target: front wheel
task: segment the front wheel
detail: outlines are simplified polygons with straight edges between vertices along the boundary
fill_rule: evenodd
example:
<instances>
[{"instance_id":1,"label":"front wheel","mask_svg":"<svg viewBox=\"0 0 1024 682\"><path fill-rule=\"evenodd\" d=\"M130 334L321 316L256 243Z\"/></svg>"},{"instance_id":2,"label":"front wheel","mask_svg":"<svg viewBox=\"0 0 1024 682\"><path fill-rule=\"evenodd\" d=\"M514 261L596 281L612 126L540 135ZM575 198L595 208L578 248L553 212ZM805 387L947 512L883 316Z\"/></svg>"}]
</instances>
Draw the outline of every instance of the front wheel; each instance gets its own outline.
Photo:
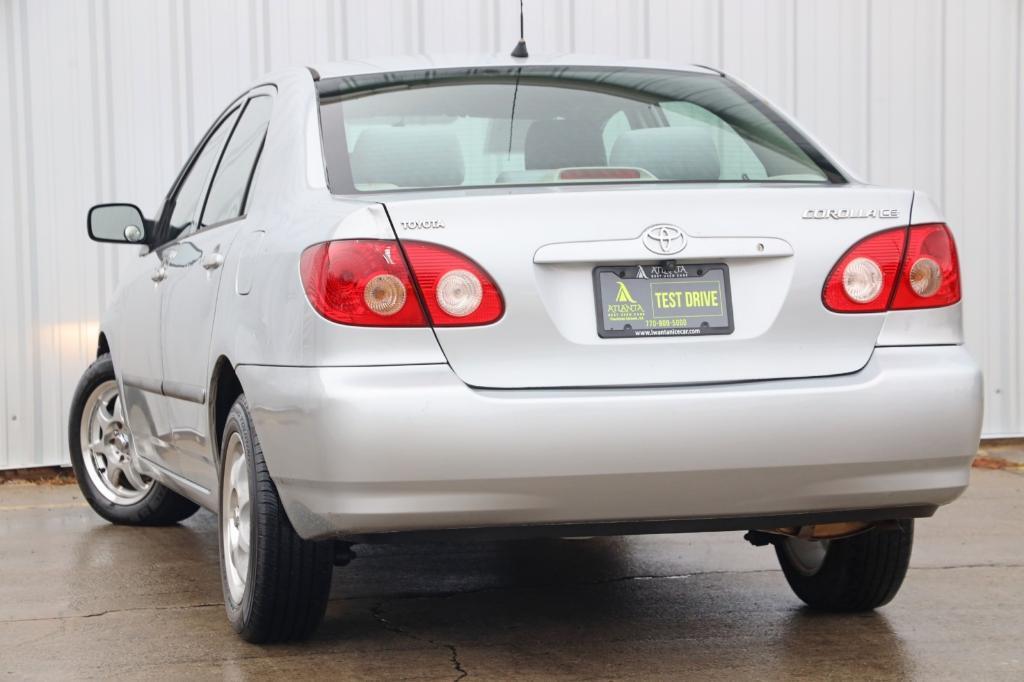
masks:
<instances>
[{"instance_id":1,"label":"front wheel","mask_svg":"<svg viewBox=\"0 0 1024 682\"><path fill-rule=\"evenodd\" d=\"M895 596L901 586L907 571L912 550L914 521L910 519L899 521L846 538L835 540L809 540L792 537L779 538L775 543L777 557L788 582L795 594L809 606L818 610L847 612L868 611L886 604Z\"/></svg>"},{"instance_id":2,"label":"front wheel","mask_svg":"<svg viewBox=\"0 0 1024 682\"><path fill-rule=\"evenodd\" d=\"M131 440L124 414L124 410L110 355L104 353L84 373L73 396L69 419L69 444L71 464L83 496L98 515L115 524L138 525L170 525L186 519L197 511L197 505L138 472L135 466Z\"/></svg>"},{"instance_id":3,"label":"front wheel","mask_svg":"<svg viewBox=\"0 0 1024 682\"><path fill-rule=\"evenodd\" d=\"M259 643L303 639L313 632L322 619L326 609L333 567L333 546L331 542L314 542L300 538L288 519L268 471L244 396L235 402L228 415L222 442L219 526L220 530L220 561L223 591L228 619L244 640Z\"/></svg>"}]
</instances>

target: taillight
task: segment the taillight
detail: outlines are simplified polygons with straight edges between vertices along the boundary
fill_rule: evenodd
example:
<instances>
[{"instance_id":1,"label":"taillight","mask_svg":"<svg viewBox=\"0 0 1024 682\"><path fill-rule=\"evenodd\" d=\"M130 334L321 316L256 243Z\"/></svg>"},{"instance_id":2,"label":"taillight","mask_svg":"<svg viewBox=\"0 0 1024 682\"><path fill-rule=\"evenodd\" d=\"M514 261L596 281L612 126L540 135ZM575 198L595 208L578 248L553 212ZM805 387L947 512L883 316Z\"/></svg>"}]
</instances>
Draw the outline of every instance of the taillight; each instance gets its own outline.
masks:
<instances>
[{"instance_id":1,"label":"taillight","mask_svg":"<svg viewBox=\"0 0 1024 682\"><path fill-rule=\"evenodd\" d=\"M410 262L415 279L420 288L432 325L442 327L480 325L489 324L499 319L504 311L504 302L498 287L483 269L468 257L448 248L424 242L402 242Z\"/></svg>"},{"instance_id":2,"label":"taillight","mask_svg":"<svg viewBox=\"0 0 1024 682\"><path fill-rule=\"evenodd\" d=\"M822 297L825 305L829 310L846 313L879 312L895 309L911 309L947 306L960 300L959 272L954 241L945 224L927 224L887 230L870 236L855 244L835 265L826 281Z\"/></svg>"},{"instance_id":3,"label":"taillight","mask_svg":"<svg viewBox=\"0 0 1024 682\"><path fill-rule=\"evenodd\" d=\"M925 224L911 227L900 281L891 304L891 309L913 309L945 306L958 302L961 297L959 269L955 243L947 226L943 224Z\"/></svg>"},{"instance_id":4,"label":"taillight","mask_svg":"<svg viewBox=\"0 0 1024 682\"><path fill-rule=\"evenodd\" d=\"M361 326L424 327L430 322L435 326L462 326L487 324L500 318L504 309L500 291L484 270L465 256L445 247L419 242L409 242L402 245L390 240L342 240L313 245L303 252L300 262L300 272L305 292L314 309L327 319L340 323ZM429 316L425 314L421 299L425 302ZM402 248L408 253L408 264Z\"/></svg>"},{"instance_id":5,"label":"taillight","mask_svg":"<svg viewBox=\"0 0 1024 682\"><path fill-rule=\"evenodd\" d=\"M306 295L316 311L331 321L357 326L394 326L417 327L426 326L426 319L413 287L410 273L397 242L381 240L343 240L312 245L303 252L300 263L300 271Z\"/></svg>"}]
</instances>

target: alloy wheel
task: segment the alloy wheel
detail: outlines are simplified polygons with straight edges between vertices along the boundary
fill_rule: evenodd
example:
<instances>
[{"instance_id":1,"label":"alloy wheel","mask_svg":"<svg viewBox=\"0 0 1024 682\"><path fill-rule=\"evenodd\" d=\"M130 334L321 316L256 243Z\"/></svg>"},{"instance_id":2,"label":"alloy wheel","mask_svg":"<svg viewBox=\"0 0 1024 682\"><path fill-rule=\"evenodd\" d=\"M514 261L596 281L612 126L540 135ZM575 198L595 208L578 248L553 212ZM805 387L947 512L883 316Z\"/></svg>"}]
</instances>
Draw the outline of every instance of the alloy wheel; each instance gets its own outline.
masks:
<instances>
[{"instance_id":1,"label":"alloy wheel","mask_svg":"<svg viewBox=\"0 0 1024 682\"><path fill-rule=\"evenodd\" d=\"M143 499L152 487L153 480L136 472L133 461L130 436L125 421L117 383L113 380L104 382L95 388L86 401L82 415L80 431L81 447L86 472L95 489L109 502L119 505L132 505Z\"/></svg>"},{"instance_id":2,"label":"alloy wheel","mask_svg":"<svg viewBox=\"0 0 1024 682\"><path fill-rule=\"evenodd\" d=\"M221 530L225 571L231 600L236 604L240 603L244 593L249 570L251 539L251 500L248 465L244 444L240 435L236 432L231 434L226 447L222 488Z\"/></svg>"}]
</instances>

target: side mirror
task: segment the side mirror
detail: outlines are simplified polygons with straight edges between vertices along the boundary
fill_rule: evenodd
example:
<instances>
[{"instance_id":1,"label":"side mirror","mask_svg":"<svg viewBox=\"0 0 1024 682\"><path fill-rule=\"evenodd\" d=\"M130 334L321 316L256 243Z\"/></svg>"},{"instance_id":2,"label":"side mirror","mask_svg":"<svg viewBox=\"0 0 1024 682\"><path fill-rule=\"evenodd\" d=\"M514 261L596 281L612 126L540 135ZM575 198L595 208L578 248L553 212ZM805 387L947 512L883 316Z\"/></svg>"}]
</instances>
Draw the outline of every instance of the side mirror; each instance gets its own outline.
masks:
<instances>
[{"instance_id":1,"label":"side mirror","mask_svg":"<svg viewBox=\"0 0 1024 682\"><path fill-rule=\"evenodd\" d=\"M132 204L102 204L91 207L88 216L88 232L91 239L98 242L117 243L144 244L150 235L146 234L149 223L144 218L139 208Z\"/></svg>"}]
</instances>

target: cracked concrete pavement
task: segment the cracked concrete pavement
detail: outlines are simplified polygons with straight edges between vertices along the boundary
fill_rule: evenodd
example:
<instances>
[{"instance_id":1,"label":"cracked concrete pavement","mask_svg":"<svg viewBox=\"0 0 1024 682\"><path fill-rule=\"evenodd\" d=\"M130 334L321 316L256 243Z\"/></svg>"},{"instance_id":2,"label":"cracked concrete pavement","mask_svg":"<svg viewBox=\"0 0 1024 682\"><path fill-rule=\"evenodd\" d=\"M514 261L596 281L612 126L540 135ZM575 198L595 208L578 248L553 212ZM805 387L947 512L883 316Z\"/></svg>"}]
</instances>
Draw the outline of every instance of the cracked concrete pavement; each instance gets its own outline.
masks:
<instances>
[{"instance_id":1,"label":"cracked concrete pavement","mask_svg":"<svg viewBox=\"0 0 1024 682\"><path fill-rule=\"evenodd\" d=\"M358 560L335 571L332 598L324 624L310 642L278 646L253 646L236 639L224 616L219 581L214 517L204 511L177 528L146 529L109 526L90 511L74 486L0 484L0 675L12 679L57 678L161 678L336 677L359 679L660 679L696 676L707 679L759 678L1024 679L1024 541L1024 476L1018 471L975 470L968 494L930 519L919 522L912 568L895 602L873 614L829 615L806 611L790 592L769 549L751 547L736 533L480 543L444 543L357 547Z\"/></svg>"}]
</instances>

